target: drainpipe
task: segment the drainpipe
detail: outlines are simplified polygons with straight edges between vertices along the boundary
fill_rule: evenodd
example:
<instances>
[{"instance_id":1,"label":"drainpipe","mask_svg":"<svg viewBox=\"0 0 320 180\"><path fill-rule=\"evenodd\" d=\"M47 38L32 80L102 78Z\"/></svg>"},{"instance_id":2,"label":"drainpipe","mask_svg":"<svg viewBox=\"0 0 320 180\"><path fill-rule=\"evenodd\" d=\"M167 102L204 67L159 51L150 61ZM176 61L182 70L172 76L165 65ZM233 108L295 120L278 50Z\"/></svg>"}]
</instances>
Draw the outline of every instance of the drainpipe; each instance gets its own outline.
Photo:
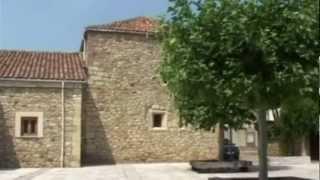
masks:
<instances>
[{"instance_id":1,"label":"drainpipe","mask_svg":"<svg viewBox=\"0 0 320 180\"><path fill-rule=\"evenodd\" d=\"M232 128L229 128L229 135L230 139L229 137L230 143L233 143L233 132Z\"/></svg>"},{"instance_id":2,"label":"drainpipe","mask_svg":"<svg viewBox=\"0 0 320 180\"><path fill-rule=\"evenodd\" d=\"M61 152L60 163L60 167L64 168L64 156L65 146L64 148L65 140L65 101L64 103L65 99L64 94L65 83L63 80L61 83L61 129L62 127L61 132Z\"/></svg>"}]
</instances>

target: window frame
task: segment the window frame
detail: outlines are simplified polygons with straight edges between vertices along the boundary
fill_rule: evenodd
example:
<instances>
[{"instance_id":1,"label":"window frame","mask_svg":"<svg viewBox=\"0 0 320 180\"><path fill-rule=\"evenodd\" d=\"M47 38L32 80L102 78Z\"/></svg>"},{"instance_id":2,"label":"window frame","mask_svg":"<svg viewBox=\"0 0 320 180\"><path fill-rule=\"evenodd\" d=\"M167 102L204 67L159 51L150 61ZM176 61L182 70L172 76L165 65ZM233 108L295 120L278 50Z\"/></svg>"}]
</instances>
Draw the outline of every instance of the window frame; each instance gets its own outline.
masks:
<instances>
[{"instance_id":1,"label":"window frame","mask_svg":"<svg viewBox=\"0 0 320 180\"><path fill-rule=\"evenodd\" d=\"M16 112L15 121L15 136L18 138L39 138L43 137L43 112ZM37 128L36 132L38 132L34 135L22 135L22 118L24 118L25 117L32 117L37 118L37 123L36 128Z\"/></svg>"},{"instance_id":2,"label":"window frame","mask_svg":"<svg viewBox=\"0 0 320 180\"><path fill-rule=\"evenodd\" d=\"M21 119L21 136L34 136L38 134L38 117L37 117L31 116L33 117L27 116L29 117L25 116L22 116Z\"/></svg>"},{"instance_id":3,"label":"window frame","mask_svg":"<svg viewBox=\"0 0 320 180\"><path fill-rule=\"evenodd\" d=\"M246 146L256 146L256 133L253 131L246 131ZM248 137L252 137L252 142L247 141L251 138Z\"/></svg>"},{"instance_id":4,"label":"window frame","mask_svg":"<svg viewBox=\"0 0 320 180\"><path fill-rule=\"evenodd\" d=\"M177 124L178 122L178 129L182 131L187 130L189 130L193 127L191 125L185 122L180 114L178 114L178 118L179 117Z\"/></svg>"},{"instance_id":5,"label":"window frame","mask_svg":"<svg viewBox=\"0 0 320 180\"><path fill-rule=\"evenodd\" d=\"M150 124L149 122L150 129L155 130L166 130L168 129L167 118L167 112L164 110L155 109L151 109L149 112L149 120ZM155 114L159 115L160 114L162 116L161 127L154 127L154 118L153 120Z\"/></svg>"}]
</instances>

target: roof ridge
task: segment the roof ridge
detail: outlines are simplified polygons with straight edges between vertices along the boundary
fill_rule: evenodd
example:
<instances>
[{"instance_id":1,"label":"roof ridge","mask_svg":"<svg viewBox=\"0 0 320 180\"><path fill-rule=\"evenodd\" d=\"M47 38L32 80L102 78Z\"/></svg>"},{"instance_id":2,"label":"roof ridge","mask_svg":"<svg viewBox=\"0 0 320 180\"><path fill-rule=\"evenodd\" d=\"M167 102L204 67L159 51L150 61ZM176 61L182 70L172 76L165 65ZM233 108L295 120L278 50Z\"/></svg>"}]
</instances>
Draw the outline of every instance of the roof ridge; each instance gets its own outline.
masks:
<instances>
[{"instance_id":1,"label":"roof ridge","mask_svg":"<svg viewBox=\"0 0 320 180\"><path fill-rule=\"evenodd\" d=\"M86 27L85 32L92 30L93 31L118 32L121 33L136 33L141 34L150 33L154 33L157 31L155 30L159 23L155 17L142 16L138 16L133 18L115 21L109 23L93 25L89 26Z\"/></svg>"},{"instance_id":2,"label":"roof ridge","mask_svg":"<svg viewBox=\"0 0 320 180\"><path fill-rule=\"evenodd\" d=\"M123 23L124 22L128 22L142 18L143 18L155 21L157 19L151 16L136 16L138 17L133 17L128 19L124 19L126 18L120 20L116 20L111 22L104 23L86 26L86 30L88 28L100 26L105 26L121 22Z\"/></svg>"},{"instance_id":3,"label":"roof ridge","mask_svg":"<svg viewBox=\"0 0 320 180\"><path fill-rule=\"evenodd\" d=\"M6 52L10 53L11 52L15 52L20 53L18 52L25 53L35 53L39 54L43 53L52 54L81 54L81 52L75 51L53 51L41 50L37 50L21 49L0 49L0 52Z\"/></svg>"}]
</instances>

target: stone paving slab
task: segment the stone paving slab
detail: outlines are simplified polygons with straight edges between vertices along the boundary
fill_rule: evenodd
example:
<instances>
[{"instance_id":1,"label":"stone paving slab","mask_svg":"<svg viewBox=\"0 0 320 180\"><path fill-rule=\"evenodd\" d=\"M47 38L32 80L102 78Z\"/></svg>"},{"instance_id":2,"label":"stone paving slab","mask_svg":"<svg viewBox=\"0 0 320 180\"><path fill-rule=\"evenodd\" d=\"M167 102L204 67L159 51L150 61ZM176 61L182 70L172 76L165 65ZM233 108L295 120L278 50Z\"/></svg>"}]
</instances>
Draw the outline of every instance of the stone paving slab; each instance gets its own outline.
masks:
<instances>
[{"instance_id":1,"label":"stone paving slab","mask_svg":"<svg viewBox=\"0 0 320 180\"><path fill-rule=\"evenodd\" d=\"M123 164L115 165L97 166L77 168L50 168L34 169L30 168L10 170L0 170L0 180L206 180L210 177L258 177L258 172L238 173L232 173L224 174L226 173L212 174L199 174L192 171L188 163L156 163L154 164ZM269 176L294 176L315 179L319 179L319 163L308 163L310 164L290 165L288 168L280 170L274 170L269 172Z\"/></svg>"}]
</instances>

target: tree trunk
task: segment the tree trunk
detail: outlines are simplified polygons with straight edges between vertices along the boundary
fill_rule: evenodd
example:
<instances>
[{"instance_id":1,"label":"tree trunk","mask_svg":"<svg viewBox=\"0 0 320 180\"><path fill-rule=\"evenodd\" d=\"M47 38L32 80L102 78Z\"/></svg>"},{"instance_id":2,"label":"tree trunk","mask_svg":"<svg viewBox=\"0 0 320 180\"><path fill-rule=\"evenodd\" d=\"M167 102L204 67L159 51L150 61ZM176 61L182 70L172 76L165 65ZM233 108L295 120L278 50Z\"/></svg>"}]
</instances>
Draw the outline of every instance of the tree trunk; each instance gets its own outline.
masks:
<instances>
[{"instance_id":1,"label":"tree trunk","mask_svg":"<svg viewBox=\"0 0 320 180\"><path fill-rule=\"evenodd\" d=\"M223 124L219 124L219 138L218 136L219 140L219 161L223 161L224 160L223 156L224 152L224 126Z\"/></svg>"},{"instance_id":2,"label":"tree trunk","mask_svg":"<svg viewBox=\"0 0 320 180\"><path fill-rule=\"evenodd\" d=\"M306 142L306 137L303 136L301 140L301 155L303 156L307 156L307 150L306 147L307 149Z\"/></svg>"},{"instance_id":3,"label":"tree trunk","mask_svg":"<svg viewBox=\"0 0 320 180\"><path fill-rule=\"evenodd\" d=\"M259 135L259 142L258 140L259 146L259 179L262 180L267 180L268 178L268 171L267 152L267 130L266 111L263 109L259 109L258 112L258 117Z\"/></svg>"},{"instance_id":4,"label":"tree trunk","mask_svg":"<svg viewBox=\"0 0 320 180\"><path fill-rule=\"evenodd\" d=\"M232 145L233 142L233 132L232 128L229 128L229 133L230 139L229 140Z\"/></svg>"}]
</instances>

